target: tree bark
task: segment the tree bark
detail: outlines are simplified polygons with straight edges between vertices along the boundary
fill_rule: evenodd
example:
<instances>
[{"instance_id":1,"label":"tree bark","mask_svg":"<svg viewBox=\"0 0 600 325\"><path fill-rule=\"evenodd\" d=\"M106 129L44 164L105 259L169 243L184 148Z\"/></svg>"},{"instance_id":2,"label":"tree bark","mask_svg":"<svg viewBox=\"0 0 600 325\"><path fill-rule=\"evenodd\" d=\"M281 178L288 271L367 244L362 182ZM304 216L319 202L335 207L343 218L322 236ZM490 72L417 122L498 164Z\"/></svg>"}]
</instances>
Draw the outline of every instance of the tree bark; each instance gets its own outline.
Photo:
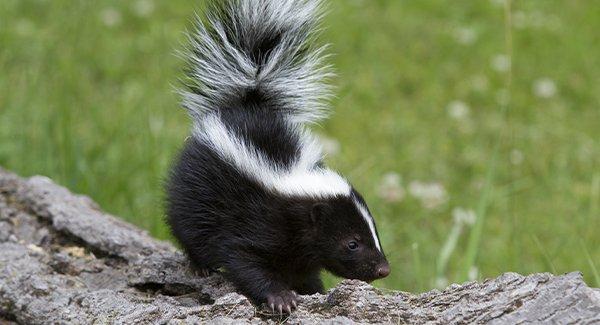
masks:
<instances>
[{"instance_id":1,"label":"tree bark","mask_svg":"<svg viewBox=\"0 0 600 325\"><path fill-rule=\"evenodd\" d=\"M254 323L286 321L290 323L430 323L437 324L460 323L600 323L600 290L587 287L579 272L556 276L547 273L524 276L513 273L506 273L495 279L450 286L442 291L435 290L421 294L376 289L365 282L346 280L324 295L302 296L298 310L283 318L256 308L218 274L203 278L192 273L184 255L171 244L153 239L147 233L104 212L87 197L73 194L44 177L24 179L0 169L0 323L123 323Z\"/></svg>"}]
</instances>

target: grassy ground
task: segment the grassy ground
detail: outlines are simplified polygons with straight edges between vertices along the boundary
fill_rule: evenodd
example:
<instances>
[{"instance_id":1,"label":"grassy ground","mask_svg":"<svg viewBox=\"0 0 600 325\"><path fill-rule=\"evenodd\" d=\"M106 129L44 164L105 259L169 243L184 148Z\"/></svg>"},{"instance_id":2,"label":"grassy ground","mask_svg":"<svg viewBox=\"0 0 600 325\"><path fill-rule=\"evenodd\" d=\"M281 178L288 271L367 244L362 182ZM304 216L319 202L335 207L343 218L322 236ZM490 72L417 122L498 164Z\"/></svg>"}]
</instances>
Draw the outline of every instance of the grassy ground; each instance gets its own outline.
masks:
<instances>
[{"instance_id":1,"label":"grassy ground","mask_svg":"<svg viewBox=\"0 0 600 325\"><path fill-rule=\"evenodd\" d=\"M378 284L384 287L418 291L456 281L497 275L502 272L583 271L589 284L600 286L596 268L600 268L600 41L600 5L587 1L516 1L508 11L502 1L461 1L448 5L447 1L339 0L332 2L323 38L331 43L339 93L332 103L336 113L316 131L327 137L330 164L348 176L366 196L377 220L383 244L392 264L392 275ZM170 238L162 219L162 185L169 163L187 135L189 123L173 90L183 62L173 54L182 47L183 33L199 1L186 0L168 1L137 0L133 1L5 0L0 1L0 165L24 175L46 174L76 192L88 194L109 211L149 230L155 237Z\"/></svg>"}]
</instances>

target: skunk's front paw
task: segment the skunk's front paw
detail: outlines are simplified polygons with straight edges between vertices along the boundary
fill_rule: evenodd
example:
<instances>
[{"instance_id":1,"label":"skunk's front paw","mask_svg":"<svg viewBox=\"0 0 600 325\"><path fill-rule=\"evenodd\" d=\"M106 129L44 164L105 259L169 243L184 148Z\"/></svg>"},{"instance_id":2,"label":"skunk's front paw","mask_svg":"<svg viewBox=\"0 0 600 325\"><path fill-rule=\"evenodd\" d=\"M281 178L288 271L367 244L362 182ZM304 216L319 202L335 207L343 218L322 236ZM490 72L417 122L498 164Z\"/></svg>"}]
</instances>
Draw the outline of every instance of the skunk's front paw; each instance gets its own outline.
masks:
<instances>
[{"instance_id":1,"label":"skunk's front paw","mask_svg":"<svg viewBox=\"0 0 600 325\"><path fill-rule=\"evenodd\" d=\"M267 295L267 305L273 312L278 311L280 315L284 312L289 313L297 307L298 296L295 291L285 290L277 293L272 293Z\"/></svg>"},{"instance_id":2,"label":"skunk's front paw","mask_svg":"<svg viewBox=\"0 0 600 325\"><path fill-rule=\"evenodd\" d=\"M210 268L194 268L193 271L196 276L203 277L207 277L216 272L216 271Z\"/></svg>"}]
</instances>

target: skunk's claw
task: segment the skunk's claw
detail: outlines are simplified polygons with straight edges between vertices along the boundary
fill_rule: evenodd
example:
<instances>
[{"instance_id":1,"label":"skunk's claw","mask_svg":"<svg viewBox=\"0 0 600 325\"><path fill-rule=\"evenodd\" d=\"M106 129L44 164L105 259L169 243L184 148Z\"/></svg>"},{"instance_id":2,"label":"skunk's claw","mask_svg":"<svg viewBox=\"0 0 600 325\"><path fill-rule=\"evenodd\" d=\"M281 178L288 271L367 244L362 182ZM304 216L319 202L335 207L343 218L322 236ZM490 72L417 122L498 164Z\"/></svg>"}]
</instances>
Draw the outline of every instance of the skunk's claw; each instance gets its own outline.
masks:
<instances>
[{"instance_id":1,"label":"skunk's claw","mask_svg":"<svg viewBox=\"0 0 600 325\"><path fill-rule=\"evenodd\" d=\"M288 314L292 312L293 310L297 308L298 302L297 303L298 298L297 294L293 291L286 290L280 292L267 295L267 305L270 307L271 311L275 312L275 306L277 307L277 311L281 314L285 313Z\"/></svg>"}]
</instances>

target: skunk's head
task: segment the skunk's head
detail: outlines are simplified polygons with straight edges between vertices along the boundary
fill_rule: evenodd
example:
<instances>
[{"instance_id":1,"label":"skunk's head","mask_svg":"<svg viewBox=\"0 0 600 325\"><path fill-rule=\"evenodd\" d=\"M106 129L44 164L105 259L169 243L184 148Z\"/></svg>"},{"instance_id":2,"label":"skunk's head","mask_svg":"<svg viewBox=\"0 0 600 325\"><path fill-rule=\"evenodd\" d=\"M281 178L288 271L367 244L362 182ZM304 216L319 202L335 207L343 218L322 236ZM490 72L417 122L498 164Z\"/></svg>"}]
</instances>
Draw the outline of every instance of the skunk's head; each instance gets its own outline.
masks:
<instances>
[{"instance_id":1,"label":"skunk's head","mask_svg":"<svg viewBox=\"0 0 600 325\"><path fill-rule=\"evenodd\" d=\"M374 221L363 199L354 189L349 195L342 195L320 200L312 205L310 217L317 234L316 238L323 265L327 270L338 276L350 279L357 279L369 282L378 279L386 277L390 272L390 268L379 241Z\"/></svg>"}]
</instances>

